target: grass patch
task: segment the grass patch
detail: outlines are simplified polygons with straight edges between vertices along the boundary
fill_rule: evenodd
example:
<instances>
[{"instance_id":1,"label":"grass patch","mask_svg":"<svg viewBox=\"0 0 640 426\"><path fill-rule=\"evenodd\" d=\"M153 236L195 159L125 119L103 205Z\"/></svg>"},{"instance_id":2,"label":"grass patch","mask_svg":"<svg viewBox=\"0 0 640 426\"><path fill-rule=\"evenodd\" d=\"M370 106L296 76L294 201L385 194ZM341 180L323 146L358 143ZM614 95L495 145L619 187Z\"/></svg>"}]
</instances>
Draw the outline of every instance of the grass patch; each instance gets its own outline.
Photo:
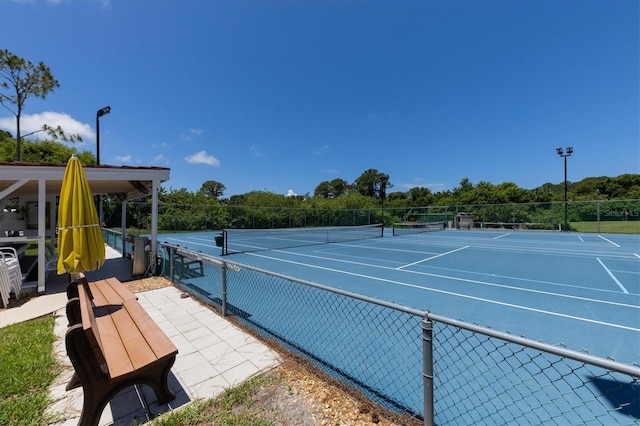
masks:
<instances>
[{"instance_id":1,"label":"grass patch","mask_svg":"<svg viewBox=\"0 0 640 426\"><path fill-rule=\"evenodd\" d=\"M271 411L266 412L256 398L262 387L273 383L277 379L273 377L258 376L244 382L238 386L226 390L216 398L207 400L196 400L184 408L162 415L152 422L152 426L208 425L212 424L230 426L271 426L276 423L271 419L278 414Z\"/></svg>"},{"instance_id":2,"label":"grass patch","mask_svg":"<svg viewBox=\"0 0 640 426\"><path fill-rule=\"evenodd\" d=\"M52 401L49 394L49 388L59 373L60 368L54 356L53 345L55 338L53 331L55 319L51 316L41 318L0 328L0 396L0 425L44 425L50 423L44 414L45 410Z\"/></svg>"},{"instance_id":3,"label":"grass patch","mask_svg":"<svg viewBox=\"0 0 640 426\"><path fill-rule=\"evenodd\" d=\"M572 231L594 233L609 233L632 234L640 234L640 221L600 221L600 229L598 232L598 226L597 222L593 222L571 222L570 224Z\"/></svg>"}]
</instances>

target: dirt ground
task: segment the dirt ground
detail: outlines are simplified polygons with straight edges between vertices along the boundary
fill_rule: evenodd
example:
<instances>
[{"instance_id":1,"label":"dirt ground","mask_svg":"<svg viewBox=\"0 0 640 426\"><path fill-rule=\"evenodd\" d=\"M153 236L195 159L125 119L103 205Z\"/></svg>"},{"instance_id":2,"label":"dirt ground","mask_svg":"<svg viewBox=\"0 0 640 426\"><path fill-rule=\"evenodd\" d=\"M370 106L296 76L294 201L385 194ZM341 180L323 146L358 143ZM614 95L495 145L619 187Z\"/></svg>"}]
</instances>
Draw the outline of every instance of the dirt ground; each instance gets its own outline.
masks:
<instances>
[{"instance_id":1,"label":"dirt ground","mask_svg":"<svg viewBox=\"0 0 640 426\"><path fill-rule=\"evenodd\" d=\"M290 425L307 426L324 425L367 426L371 425L382 426L420 424L416 419L398 416L381 409L370 402L356 396L316 370L306 362L289 355L281 353L283 362L277 369L264 374L274 376L276 380L268 380L257 396L257 405L263 405L265 418L271 419L278 425ZM172 285L170 281L159 277L152 277L124 283L134 292L146 291Z\"/></svg>"}]
</instances>

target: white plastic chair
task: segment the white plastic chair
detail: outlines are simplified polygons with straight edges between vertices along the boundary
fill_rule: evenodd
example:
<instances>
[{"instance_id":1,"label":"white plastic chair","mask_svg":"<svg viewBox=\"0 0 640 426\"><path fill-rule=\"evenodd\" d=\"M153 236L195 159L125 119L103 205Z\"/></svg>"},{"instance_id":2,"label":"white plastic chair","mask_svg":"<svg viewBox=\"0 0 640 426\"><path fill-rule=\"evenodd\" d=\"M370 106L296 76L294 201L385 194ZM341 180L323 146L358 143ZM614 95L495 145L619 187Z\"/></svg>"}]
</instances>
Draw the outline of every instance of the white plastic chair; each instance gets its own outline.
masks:
<instances>
[{"instance_id":1,"label":"white plastic chair","mask_svg":"<svg viewBox=\"0 0 640 426\"><path fill-rule=\"evenodd\" d=\"M8 285L9 292L13 292L16 298L19 300L22 283L22 274L19 260L16 249L12 247L0 247L0 260L3 264L3 268L6 272L6 278Z\"/></svg>"},{"instance_id":2,"label":"white plastic chair","mask_svg":"<svg viewBox=\"0 0 640 426\"><path fill-rule=\"evenodd\" d=\"M5 308L8 306L10 294L10 287L7 267L5 265L3 260L0 260L0 298Z\"/></svg>"}]
</instances>

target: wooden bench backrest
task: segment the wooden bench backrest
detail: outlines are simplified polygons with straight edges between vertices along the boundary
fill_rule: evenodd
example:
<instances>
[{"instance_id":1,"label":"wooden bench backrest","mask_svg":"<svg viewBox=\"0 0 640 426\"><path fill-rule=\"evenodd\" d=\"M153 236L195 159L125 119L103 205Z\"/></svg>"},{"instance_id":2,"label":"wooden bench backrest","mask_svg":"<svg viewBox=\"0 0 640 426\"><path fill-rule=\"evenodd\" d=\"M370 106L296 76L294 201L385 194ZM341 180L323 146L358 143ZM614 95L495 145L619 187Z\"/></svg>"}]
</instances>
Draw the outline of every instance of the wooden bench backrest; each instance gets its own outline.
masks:
<instances>
[{"instance_id":1,"label":"wooden bench backrest","mask_svg":"<svg viewBox=\"0 0 640 426\"><path fill-rule=\"evenodd\" d=\"M86 290L87 286L79 285L78 290L81 316L83 328L94 355L100 366L106 362L102 348L102 344L99 333L92 302L89 294Z\"/></svg>"}]
</instances>

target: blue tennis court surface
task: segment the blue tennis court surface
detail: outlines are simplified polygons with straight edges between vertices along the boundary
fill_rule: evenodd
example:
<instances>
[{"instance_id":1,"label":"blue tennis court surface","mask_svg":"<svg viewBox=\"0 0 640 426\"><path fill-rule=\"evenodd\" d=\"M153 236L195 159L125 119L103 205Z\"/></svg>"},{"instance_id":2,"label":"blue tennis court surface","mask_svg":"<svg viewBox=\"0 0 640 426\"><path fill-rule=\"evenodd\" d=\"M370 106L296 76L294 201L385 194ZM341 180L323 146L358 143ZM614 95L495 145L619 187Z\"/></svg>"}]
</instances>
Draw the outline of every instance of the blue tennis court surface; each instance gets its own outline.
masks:
<instances>
[{"instance_id":1,"label":"blue tennis court surface","mask_svg":"<svg viewBox=\"0 0 640 426\"><path fill-rule=\"evenodd\" d=\"M514 231L445 231L394 237L385 229L385 237L365 240L229 255L227 259L388 301L508 332L552 344L562 344L570 349L584 350L593 355L612 358L623 363L640 363L640 236ZM221 250L214 242L215 233L194 233L190 234L162 234L160 240L219 257Z\"/></svg>"}]
</instances>

